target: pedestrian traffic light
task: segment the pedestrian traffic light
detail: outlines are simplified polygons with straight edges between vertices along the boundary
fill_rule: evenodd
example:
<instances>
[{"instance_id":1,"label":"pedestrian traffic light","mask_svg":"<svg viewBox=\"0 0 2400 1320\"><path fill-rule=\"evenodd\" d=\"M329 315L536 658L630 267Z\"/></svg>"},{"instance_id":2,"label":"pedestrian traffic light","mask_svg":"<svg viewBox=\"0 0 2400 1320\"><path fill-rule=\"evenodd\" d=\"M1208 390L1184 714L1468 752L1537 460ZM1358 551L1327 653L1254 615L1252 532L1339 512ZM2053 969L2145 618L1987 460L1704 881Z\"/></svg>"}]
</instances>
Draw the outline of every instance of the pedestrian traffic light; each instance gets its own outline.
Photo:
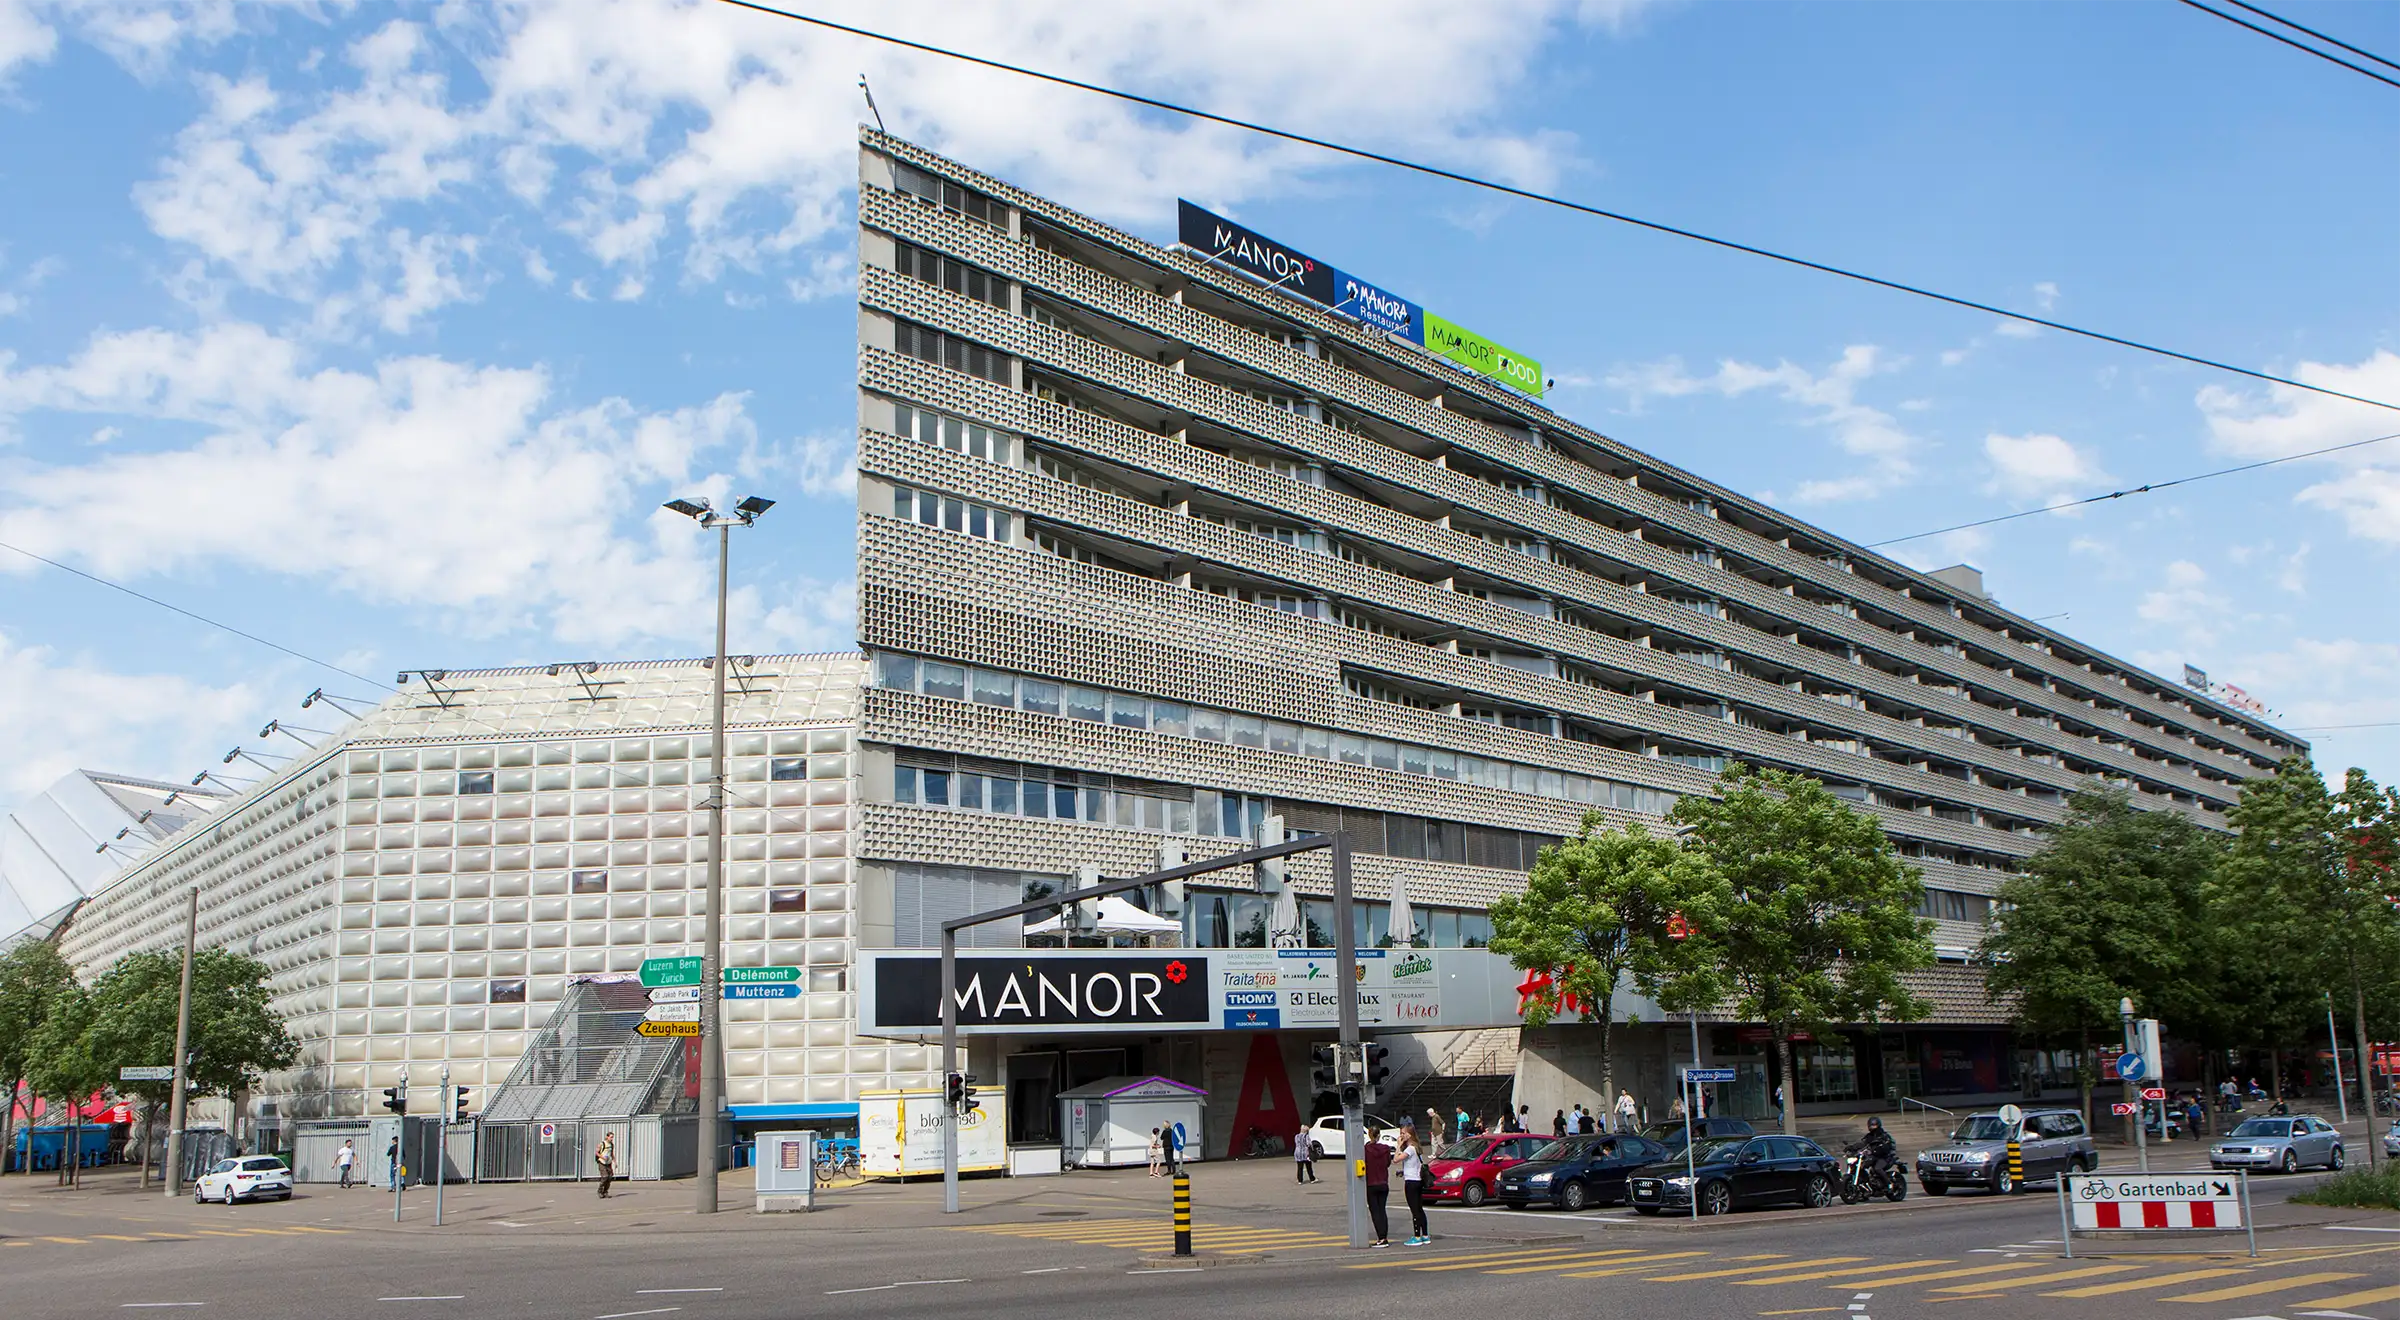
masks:
<instances>
[{"instance_id":1,"label":"pedestrian traffic light","mask_svg":"<svg viewBox=\"0 0 2400 1320\"><path fill-rule=\"evenodd\" d=\"M1387 1061L1390 1053L1389 1046L1376 1042L1366 1042L1363 1047L1363 1075L1366 1103L1375 1103L1382 1085L1389 1076L1391 1071Z\"/></svg>"},{"instance_id":2,"label":"pedestrian traffic light","mask_svg":"<svg viewBox=\"0 0 2400 1320\"><path fill-rule=\"evenodd\" d=\"M452 1107L452 1121L462 1123L467 1120L470 1095L470 1088L463 1086L455 1086Z\"/></svg>"},{"instance_id":3,"label":"pedestrian traffic light","mask_svg":"<svg viewBox=\"0 0 2400 1320\"><path fill-rule=\"evenodd\" d=\"M1335 1090L1339 1082L1337 1067L1338 1047L1329 1043L1312 1046L1311 1093L1321 1093Z\"/></svg>"},{"instance_id":4,"label":"pedestrian traffic light","mask_svg":"<svg viewBox=\"0 0 2400 1320\"><path fill-rule=\"evenodd\" d=\"M407 1111L405 1088L398 1086L383 1088L383 1106L392 1113L398 1115L405 1115Z\"/></svg>"}]
</instances>

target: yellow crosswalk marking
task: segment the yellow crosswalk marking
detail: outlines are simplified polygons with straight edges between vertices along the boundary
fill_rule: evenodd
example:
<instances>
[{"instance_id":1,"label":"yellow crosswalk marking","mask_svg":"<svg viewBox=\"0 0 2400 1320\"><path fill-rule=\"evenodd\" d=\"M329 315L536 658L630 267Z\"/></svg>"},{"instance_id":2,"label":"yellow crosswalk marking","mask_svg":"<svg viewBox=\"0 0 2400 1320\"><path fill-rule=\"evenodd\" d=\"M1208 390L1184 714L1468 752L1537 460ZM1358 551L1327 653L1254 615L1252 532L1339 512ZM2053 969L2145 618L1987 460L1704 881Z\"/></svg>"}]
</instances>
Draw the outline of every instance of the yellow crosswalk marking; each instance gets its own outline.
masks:
<instances>
[{"instance_id":1,"label":"yellow crosswalk marking","mask_svg":"<svg viewBox=\"0 0 2400 1320\"><path fill-rule=\"evenodd\" d=\"M56 1243L78 1245L84 1245L88 1244L85 1239L57 1236L44 1236L42 1240Z\"/></svg>"},{"instance_id":2,"label":"yellow crosswalk marking","mask_svg":"<svg viewBox=\"0 0 2400 1320\"><path fill-rule=\"evenodd\" d=\"M2211 1303L2254 1296L2322 1283L2332 1283L2362 1277L2355 1273L2322 1272L2310 1274L2285 1276L2256 1283L2170 1297L2165 1301L2195 1303Z\"/></svg>"},{"instance_id":3,"label":"yellow crosswalk marking","mask_svg":"<svg viewBox=\"0 0 2400 1320\"><path fill-rule=\"evenodd\" d=\"M1632 1258L1636 1263L1626 1262L1615 1267L1592 1271L1573 1272L1560 1277L1582 1279L1607 1277L1618 1275L1644 1272L1655 1267L1656 1261L1708 1256L1708 1252L1695 1250Z\"/></svg>"},{"instance_id":4,"label":"yellow crosswalk marking","mask_svg":"<svg viewBox=\"0 0 2400 1320\"><path fill-rule=\"evenodd\" d=\"M187 1235L161 1232L153 1232L148 1235L153 1240L190 1240Z\"/></svg>"},{"instance_id":5,"label":"yellow crosswalk marking","mask_svg":"<svg viewBox=\"0 0 2400 1320\"><path fill-rule=\"evenodd\" d=\"M2034 1286L2121 1273L2142 1268L2138 1265L2114 1264L2089 1267L2030 1277L2023 1276L2007 1279L1986 1281L1973 1284L1957 1285L1931 1290L1936 1293L1983 1293L2019 1287Z\"/></svg>"},{"instance_id":6,"label":"yellow crosswalk marking","mask_svg":"<svg viewBox=\"0 0 2400 1320\"><path fill-rule=\"evenodd\" d=\"M1920 1259L1881 1266L1853 1268L1841 1267L1823 1269L1795 1274L1779 1274L1769 1278L1737 1280L1734 1286L1766 1286L1797 1282L1811 1282L1843 1276L1890 1272L1958 1263L1949 1259Z\"/></svg>"},{"instance_id":7,"label":"yellow crosswalk marking","mask_svg":"<svg viewBox=\"0 0 2400 1320\"><path fill-rule=\"evenodd\" d=\"M100 1239L124 1242L139 1242L147 1240L141 1237L110 1234L94 1234L93 1236Z\"/></svg>"},{"instance_id":8,"label":"yellow crosswalk marking","mask_svg":"<svg viewBox=\"0 0 2400 1320\"><path fill-rule=\"evenodd\" d=\"M1462 1263L1436 1263L1429 1261L1415 1266L1420 1272L1445 1272L1538 1264L1547 1262L1589 1258L1598 1254L1617 1255L1629 1254L1638 1249L1626 1248L1604 1253L1593 1253L1588 1247L1508 1252L1458 1258ZM1400 1264L1411 1264L1404 1260Z\"/></svg>"},{"instance_id":9,"label":"yellow crosswalk marking","mask_svg":"<svg viewBox=\"0 0 2400 1320\"><path fill-rule=\"evenodd\" d=\"M242 1236L242 1233L207 1229L196 1229L192 1232L201 1235L231 1237Z\"/></svg>"},{"instance_id":10,"label":"yellow crosswalk marking","mask_svg":"<svg viewBox=\"0 0 2400 1320\"><path fill-rule=\"evenodd\" d=\"M1604 1262L1611 1267L1639 1262L1661 1259L1657 1254L1634 1254L1629 1250L1614 1250L1605 1252L1585 1253L1545 1262L1490 1269L1483 1272L1494 1275L1514 1275L1570 1269Z\"/></svg>"},{"instance_id":11,"label":"yellow crosswalk marking","mask_svg":"<svg viewBox=\"0 0 2400 1320\"><path fill-rule=\"evenodd\" d=\"M295 1233L299 1230L287 1228L274 1228L259 1226L254 1226L238 1230L244 1233L258 1235L290 1235Z\"/></svg>"},{"instance_id":12,"label":"yellow crosswalk marking","mask_svg":"<svg viewBox=\"0 0 2400 1320\"><path fill-rule=\"evenodd\" d=\"M1871 1258L1863 1257L1830 1257L1802 1260L1787 1260L1777 1264L1749 1266L1703 1272L1649 1276L1648 1282L1681 1282L1713 1279L1815 1266L1853 1264Z\"/></svg>"},{"instance_id":13,"label":"yellow crosswalk marking","mask_svg":"<svg viewBox=\"0 0 2400 1320\"><path fill-rule=\"evenodd\" d=\"M2328 1309L2345 1309L2400 1299L2400 1287L2387 1287L2292 1303L2296 1307L2306 1307Z\"/></svg>"},{"instance_id":14,"label":"yellow crosswalk marking","mask_svg":"<svg viewBox=\"0 0 2400 1320\"><path fill-rule=\"evenodd\" d=\"M2177 1274L2043 1293L2047 1297L2083 1298L2137 1291L2248 1273L2246 1269L2229 1268L2193 1271Z\"/></svg>"},{"instance_id":15,"label":"yellow crosswalk marking","mask_svg":"<svg viewBox=\"0 0 2400 1320\"><path fill-rule=\"evenodd\" d=\"M22 1240L7 1240L5 1241L0 1241L0 1247L25 1247L31 1245L29 1242Z\"/></svg>"},{"instance_id":16,"label":"yellow crosswalk marking","mask_svg":"<svg viewBox=\"0 0 2400 1320\"><path fill-rule=\"evenodd\" d=\"M1361 1270L1401 1268L1423 1269L1431 1265L1458 1262L1481 1262L1502 1263L1533 1258L1518 1250L1487 1250L1470 1254L1429 1257L1393 1257L1346 1265L1342 1268Z\"/></svg>"},{"instance_id":17,"label":"yellow crosswalk marking","mask_svg":"<svg viewBox=\"0 0 2400 1320\"><path fill-rule=\"evenodd\" d=\"M310 1226L294 1226L292 1231L299 1232L330 1234L346 1234L351 1230L347 1230Z\"/></svg>"},{"instance_id":18,"label":"yellow crosswalk marking","mask_svg":"<svg viewBox=\"0 0 2400 1320\"><path fill-rule=\"evenodd\" d=\"M1874 1286L1894 1286L1946 1279L2005 1273L2045 1267L2049 1262L2035 1261L1941 1270L1928 1272L1843 1281L1829 1284L1830 1288L1839 1289Z\"/></svg>"}]
</instances>

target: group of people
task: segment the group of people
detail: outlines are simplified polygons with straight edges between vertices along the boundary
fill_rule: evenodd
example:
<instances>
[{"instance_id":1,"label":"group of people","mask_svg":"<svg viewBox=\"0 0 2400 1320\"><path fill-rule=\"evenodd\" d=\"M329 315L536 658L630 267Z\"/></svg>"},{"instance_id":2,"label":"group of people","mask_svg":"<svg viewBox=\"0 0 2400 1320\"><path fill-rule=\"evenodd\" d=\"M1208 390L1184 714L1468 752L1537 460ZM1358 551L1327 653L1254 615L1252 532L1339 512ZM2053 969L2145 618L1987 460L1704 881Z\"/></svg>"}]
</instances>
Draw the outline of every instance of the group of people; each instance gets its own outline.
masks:
<instances>
[{"instance_id":1,"label":"group of people","mask_svg":"<svg viewBox=\"0 0 2400 1320\"><path fill-rule=\"evenodd\" d=\"M1647 1118L1645 1110L1627 1090L1621 1090L1613 1106L1607 1109L1589 1108L1579 1102L1570 1110L1555 1111L1552 1123L1552 1135L1557 1136L1602 1132L1627 1133L1638 1131ZM1679 1120L1683 1115L1682 1101L1678 1098L1673 1116Z\"/></svg>"},{"instance_id":2,"label":"group of people","mask_svg":"<svg viewBox=\"0 0 2400 1320\"><path fill-rule=\"evenodd\" d=\"M1170 1177L1183 1172L1184 1134L1180 1125L1171 1123L1153 1128L1148 1141L1148 1171L1150 1177Z\"/></svg>"}]
</instances>

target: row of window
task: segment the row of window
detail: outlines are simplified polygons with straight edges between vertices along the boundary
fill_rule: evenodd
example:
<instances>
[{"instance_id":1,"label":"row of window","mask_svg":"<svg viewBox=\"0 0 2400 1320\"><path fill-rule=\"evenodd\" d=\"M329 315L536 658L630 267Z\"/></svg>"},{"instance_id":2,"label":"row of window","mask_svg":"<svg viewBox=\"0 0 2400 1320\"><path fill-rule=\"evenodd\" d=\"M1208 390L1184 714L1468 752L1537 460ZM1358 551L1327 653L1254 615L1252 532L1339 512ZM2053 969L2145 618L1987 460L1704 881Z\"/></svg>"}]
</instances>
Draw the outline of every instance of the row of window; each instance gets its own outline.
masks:
<instances>
[{"instance_id":1,"label":"row of window","mask_svg":"<svg viewBox=\"0 0 2400 1320\"><path fill-rule=\"evenodd\" d=\"M906 321L897 321L895 325L895 348L901 354L1005 386L1011 385L1010 356L966 339Z\"/></svg>"},{"instance_id":2,"label":"row of window","mask_svg":"<svg viewBox=\"0 0 2400 1320\"><path fill-rule=\"evenodd\" d=\"M1003 544L1013 544L1013 517L1008 512L952 496L895 485L893 511L895 517Z\"/></svg>"},{"instance_id":3,"label":"row of window","mask_svg":"<svg viewBox=\"0 0 2400 1320\"><path fill-rule=\"evenodd\" d=\"M1211 708L881 652L875 658L874 681L879 687L1338 762L1385 769L1577 803L1663 816L1677 797L1666 791L1401 742L1283 722Z\"/></svg>"},{"instance_id":4,"label":"row of window","mask_svg":"<svg viewBox=\"0 0 2400 1320\"><path fill-rule=\"evenodd\" d=\"M1004 310L1010 309L1009 282L981 269L905 242L895 242L895 267L899 273Z\"/></svg>"},{"instance_id":5,"label":"row of window","mask_svg":"<svg viewBox=\"0 0 2400 1320\"><path fill-rule=\"evenodd\" d=\"M524 767L550 767L618 762L707 760L711 754L711 737L701 734L651 737L607 738L498 746L356 749L348 752L343 767L351 775ZM828 729L730 733L727 745L729 757L791 756L812 753L838 753L848 750L848 730Z\"/></svg>"}]
</instances>

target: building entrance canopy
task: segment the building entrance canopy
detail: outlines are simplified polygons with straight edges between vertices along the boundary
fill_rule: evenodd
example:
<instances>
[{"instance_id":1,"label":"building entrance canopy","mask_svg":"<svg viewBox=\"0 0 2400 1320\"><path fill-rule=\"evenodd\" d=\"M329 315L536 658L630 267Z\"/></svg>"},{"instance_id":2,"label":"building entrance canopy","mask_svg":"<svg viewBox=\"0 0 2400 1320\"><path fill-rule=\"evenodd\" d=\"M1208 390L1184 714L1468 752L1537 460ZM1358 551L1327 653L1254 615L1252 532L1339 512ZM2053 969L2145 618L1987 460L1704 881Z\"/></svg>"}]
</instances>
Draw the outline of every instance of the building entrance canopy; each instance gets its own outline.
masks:
<instances>
[{"instance_id":1,"label":"building entrance canopy","mask_svg":"<svg viewBox=\"0 0 2400 1320\"><path fill-rule=\"evenodd\" d=\"M957 1023L963 1034L1333 1029L1338 1021L1332 949L1196 949L1141 951L1095 949L963 954L957 959ZM1385 1032L1517 1026L1527 977L1505 957L1482 949L1386 949L1359 950L1358 987L1361 1025ZM929 1039L940 1033L939 957L928 950L860 951L859 1010L861 1035L905 1039ZM1661 1020L1655 1004L1620 990L1616 1011L1643 1021Z\"/></svg>"}]
</instances>

